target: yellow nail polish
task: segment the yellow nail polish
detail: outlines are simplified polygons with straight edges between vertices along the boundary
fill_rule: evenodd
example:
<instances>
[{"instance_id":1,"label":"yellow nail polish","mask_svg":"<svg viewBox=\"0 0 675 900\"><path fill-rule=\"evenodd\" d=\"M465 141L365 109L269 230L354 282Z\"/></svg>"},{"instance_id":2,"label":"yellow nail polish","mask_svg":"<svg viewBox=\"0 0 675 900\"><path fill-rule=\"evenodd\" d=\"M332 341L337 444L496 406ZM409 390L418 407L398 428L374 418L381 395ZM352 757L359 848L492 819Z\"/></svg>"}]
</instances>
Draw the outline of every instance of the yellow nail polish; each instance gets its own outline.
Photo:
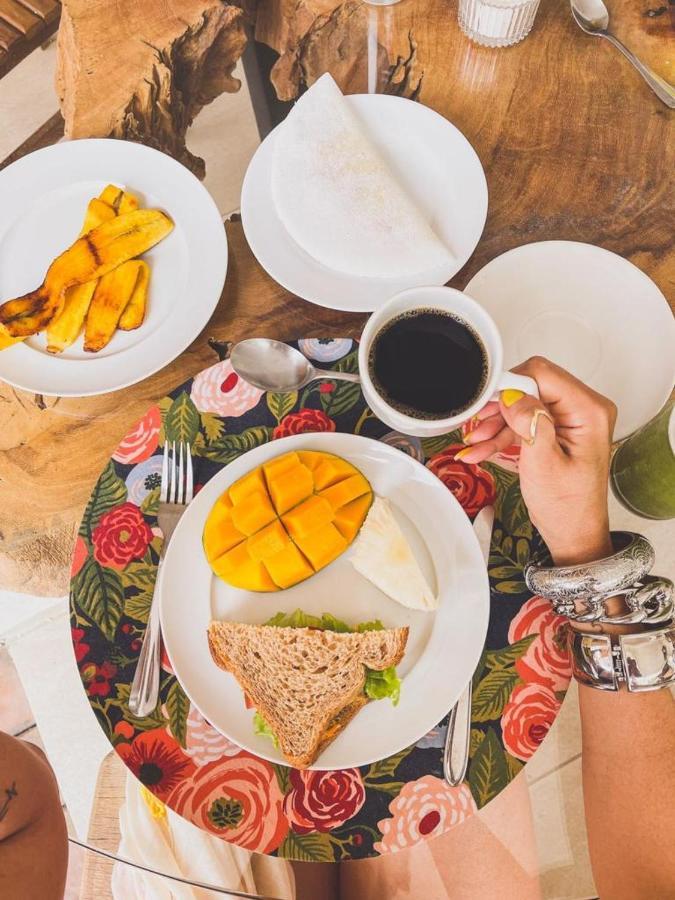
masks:
<instances>
[{"instance_id":1,"label":"yellow nail polish","mask_svg":"<svg viewBox=\"0 0 675 900\"><path fill-rule=\"evenodd\" d=\"M463 436L462 441L463 439L463 443L467 444L467 445L471 443L471 439L473 435L473 432L468 432L467 434Z\"/></svg>"},{"instance_id":2,"label":"yellow nail polish","mask_svg":"<svg viewBox=\"0 0 675 900\"><path fill-rule=\"evenodd\" d=\"M501 392L501 399L504 405L508 408L515 404L525 396L523 391L511 389L506 389Z\"/></svg>"},{"instance_id":3,"label":"yellow nail polish","mask_svg":"<svg viewBox=\"0 0 675 900\"><path fill-rule=\"evenodd\" d=\"M460 459L467 454L474 448L471 447L467 447L455 453L455 459Z\"/></svg>"}]
</instances>

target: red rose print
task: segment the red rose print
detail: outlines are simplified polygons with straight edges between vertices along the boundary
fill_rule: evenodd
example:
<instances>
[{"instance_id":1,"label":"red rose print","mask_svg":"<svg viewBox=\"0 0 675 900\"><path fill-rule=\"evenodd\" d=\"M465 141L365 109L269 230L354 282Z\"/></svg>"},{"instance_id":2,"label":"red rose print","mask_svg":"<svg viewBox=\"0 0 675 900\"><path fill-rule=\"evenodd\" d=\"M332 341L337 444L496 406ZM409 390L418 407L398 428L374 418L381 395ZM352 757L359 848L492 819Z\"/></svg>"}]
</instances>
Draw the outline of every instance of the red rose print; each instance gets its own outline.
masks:
<instances>
[{"instance_id":1,"label":"red rose print","mask_svg":"<svg viewBox=\"0 0 675 900\"><path fill-rule=\"evenodd\" d=\"M91 697L107 697L111 691L110 679L117 673L117 667L107 661L99 665L92 663L85 664L80 671L87 693Z\"/></svg>"},{"instance_id":2,"label":"red rose print","mask_svg":"<svg viewBox=\"0 0 675 900\"><path fill-rule=\"evenodd\" d=\"M533 755L548 733L560 708L560 703L551 689L544 685L534 683L519 685L515 687L503 711L501 722L504 746L509 753L525 762Z\"/></svg>"},{"instance_id":3,"label":"red rose print","mask_svg":"<svg viewBox=\"0 0 675 900\"><path fill-rule=\"evenodd\" d=\"M284 811L289 820L294 831L301 834L313 831L327 832L344 823L355 815L365 803L365 791L359 769L350 769L331 771L297 770L291 769L290 774L291 789L284 799Z\"/></svg>"},{"instance_id":4,"label":"red rose print","mask_svg":"<svg viewBox=\"0 0 675 900\"><path fill-rule=\"evenodd\" d=\"M320 393L325 394L334 392L336 386L334 382L325 381L320 384L319 391Z\"/></svg>"},{"instance_id":5,"label":"red rose print","mask_svg":"<svg viewBox=\"0 0 675 900\"><path fill-rule=\"evenodd\" d=\"M84 629L76 628L71 628L71 633L76 660L78 664L83 660L90 650L90 646L82 640L85 635Z\"/></svg>"},{"instance_id":6,"label":"red rose print","mask_svg":"<svg viewBox=\"0 0 675 900\"><path fill-rule=\"evenodd\" d=\"M140 734L130 743L121 743L116 746L116 750L126 765L141 782L160 799L164 801L172 790L185 779L189 779L195 770L195 764L183 751L177 742L163 729L154 729Z\"/></svg>"},{"instance_id":7,"label":"red rose print","mask_svg":"<svg viewBox=\"0 0 675 900\"><path fill-rule=\"evenodd\" d=\"M128 465L141 462L150 458L158 446L161 423L161 415L158 407L152 407L125 437L114 453L112 458L118 462Z\"/></svg>"},{"instance_id":8,"label":"red rose print","mask_svg":"<svg viewBox=\"0 0 675 900\"><path fill-rule=\"evenodd\" d=\"M335 422L321 410L308 408L303 408L297 412L286 415L274 429L273 439L309 432L332 432L336 430Z\"/></svg>"},{"instance_id":9,"label":"red rose print","mask_svg":"<svg viewBox=\"0 0 675 900\"><path fill-rule=\"evenodd\" d=\"M224 839L252 851L268 853L278 848L288 833L289 825L282 808L283 797L273 768L269 763L242 751L236 755L214 760L195 769L191 776L175 787L166 801L168 806L203 829Z\"/></svg>"},{"instance_id":10,"label":"red rose print","mask_svg":"<svg viewBox=\"0 0 675 900\"><path fill-rule=\"evenodd\" d=\"M128 502L111 510L102 516L92 536L95 559L104 566L121 570L132 560L142 558L153 538L152 531L145 521L138 507Z\"/></svg>"},{"instance_id":11,"label":"red rose print","mask_svg":"<svg viewBox=\"0 0 675 900\"><path fill-rule=\"evenodd\" d=\"M88 554L88 550L87 545L82 537L78 535L74 548L71 569L71 578L74 578L78 574L87 558Z\"/></svg>"},{"instance_id":12,"label":"red rose print","mask_svg":"<svg viewBox=\"0 0 675 900\"><path fill-rule=\"evenodd\" d=\"M427 462L427 466L446 486L454 495L469 517L473 517L484 507L494 504L496 493L494 480L491 474L477 465L465 463L455 458L457 453L465 447L461 445L452 445L434 456Z\"/></svg>"},{"instance_id":13,"label":"red rose print","mask_svg":"<svg viewBox=\"0 0 675 900\"><path fill-rule=\"evenodd\" d=\"M571 658L567 648L567 620L562 616L556 615L549 600L535 595L527 601L511 622L508 635L509 643L514 643L530 635L536 635L523 656L517 660L515 667L523 681L540 683L549 687L554 691L563 691L567 689L572 673Z\"/></svg>"}]
</instances>

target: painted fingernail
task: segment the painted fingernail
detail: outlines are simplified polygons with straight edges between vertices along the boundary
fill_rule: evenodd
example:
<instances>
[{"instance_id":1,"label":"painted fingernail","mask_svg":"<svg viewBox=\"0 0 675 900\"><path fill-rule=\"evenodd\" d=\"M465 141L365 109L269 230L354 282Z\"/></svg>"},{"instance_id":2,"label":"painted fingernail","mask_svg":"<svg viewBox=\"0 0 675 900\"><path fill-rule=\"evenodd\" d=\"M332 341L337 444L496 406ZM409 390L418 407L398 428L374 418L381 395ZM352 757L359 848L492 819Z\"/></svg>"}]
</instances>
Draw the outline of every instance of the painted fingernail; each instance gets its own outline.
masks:
<instances>
[{"instance_id":1,"label":"painted fingernail","mask_svg":"<svg viewBox=\"0 0 675 900\"><path fill-rule=\"evenodd\" d=\"M460 459L469 453L474 448L470 447L466 447L455 454L455 459Z\"/></svg>"},{"instance_id":2,"label":"painted fingernail","mask_svg":"<svg viewBox=\"0 0 675 900\"><path fill-rule=\"evenodd\" d=\"M506 389L501 392L501 399L504 405L508 408L515 404L525 396L523 391L511 389Z\"/></svg>"}]
</instances>

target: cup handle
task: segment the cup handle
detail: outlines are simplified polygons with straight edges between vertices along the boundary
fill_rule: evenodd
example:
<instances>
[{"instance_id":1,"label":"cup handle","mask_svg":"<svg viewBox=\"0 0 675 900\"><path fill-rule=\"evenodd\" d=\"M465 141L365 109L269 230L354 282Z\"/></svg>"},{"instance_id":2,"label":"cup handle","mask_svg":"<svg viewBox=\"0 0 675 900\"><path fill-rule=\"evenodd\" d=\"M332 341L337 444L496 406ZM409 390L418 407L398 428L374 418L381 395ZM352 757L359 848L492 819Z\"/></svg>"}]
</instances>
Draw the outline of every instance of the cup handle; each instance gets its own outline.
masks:
<instances>
[{"instance_id":1,"label":"cup handle","mask_svg":"<svg viewBox=\"0 0 675 900\"><path fill-rule=\"evenodd\" d=\"M498 382L496 393L494 399L498 399L499 393L506 389L520 390L524 393L539 399L539 391L536 382L530 377L517 374L510 371L503 372Z\"/></svg>"}]
</instances>

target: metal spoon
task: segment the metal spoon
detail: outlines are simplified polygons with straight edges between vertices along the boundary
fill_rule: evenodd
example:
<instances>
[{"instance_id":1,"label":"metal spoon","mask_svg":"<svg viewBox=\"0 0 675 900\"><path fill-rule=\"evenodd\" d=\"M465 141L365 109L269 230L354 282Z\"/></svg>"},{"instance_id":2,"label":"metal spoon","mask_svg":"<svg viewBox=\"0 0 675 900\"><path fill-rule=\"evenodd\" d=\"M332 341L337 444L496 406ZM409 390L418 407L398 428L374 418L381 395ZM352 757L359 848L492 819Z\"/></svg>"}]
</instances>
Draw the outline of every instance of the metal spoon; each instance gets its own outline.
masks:
<instances>
[{"instance_id":1,"label":"metal spoon","mask_svg":"<svg viewBox=\"0 0 675 900\"><path fill-rule=\"evenodd\" d=\"M230 353L230 361L235 372L248 383L262 390L282 393L300 389L313 380L325 378L360 383L359 374L336 371L317 370L301 352L280 341L259 338L245 340L236 344Z\"/></svg>"},{"instance_id":2,"label":"metal spoon","mask_svg":"<svg viewBox=\"0 0 675 900\"><path fill-rule=\"evenodd\" d=\"M675 108L675 88L658 75L643 63L613 35L608 31L609 23L609 13L602 0L571 0L571 7L573 16L576 22L585 33L606 38L631 62L654 92L670 109Z\"/></svg>"}]
</instances>

